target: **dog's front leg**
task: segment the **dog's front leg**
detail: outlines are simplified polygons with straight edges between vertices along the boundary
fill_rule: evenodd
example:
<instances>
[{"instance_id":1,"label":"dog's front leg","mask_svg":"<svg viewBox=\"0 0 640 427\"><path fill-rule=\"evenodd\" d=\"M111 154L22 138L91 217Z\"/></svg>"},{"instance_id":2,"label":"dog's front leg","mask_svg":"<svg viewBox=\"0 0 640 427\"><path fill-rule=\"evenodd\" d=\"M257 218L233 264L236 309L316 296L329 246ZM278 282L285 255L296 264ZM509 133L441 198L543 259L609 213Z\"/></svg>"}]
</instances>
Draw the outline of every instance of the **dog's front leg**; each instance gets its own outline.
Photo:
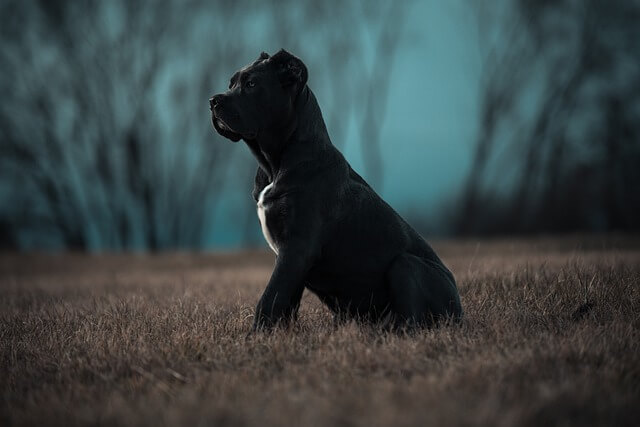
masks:
<instances>
[{"instance_id":1,"label":"dog's front leg","mask_svg":"<svg viewBox=\"0 0 640 427\"><path fill-rule=\"evenodd\" d=\"M307 274L311 267L312 258L307 251L291 248L280 251L276 261L276 265L266 289L257 305L254 324L254 329L269 329L278 324L287 324L297 312L304 289L304 285Z\"/></svg>"}]
</instances>

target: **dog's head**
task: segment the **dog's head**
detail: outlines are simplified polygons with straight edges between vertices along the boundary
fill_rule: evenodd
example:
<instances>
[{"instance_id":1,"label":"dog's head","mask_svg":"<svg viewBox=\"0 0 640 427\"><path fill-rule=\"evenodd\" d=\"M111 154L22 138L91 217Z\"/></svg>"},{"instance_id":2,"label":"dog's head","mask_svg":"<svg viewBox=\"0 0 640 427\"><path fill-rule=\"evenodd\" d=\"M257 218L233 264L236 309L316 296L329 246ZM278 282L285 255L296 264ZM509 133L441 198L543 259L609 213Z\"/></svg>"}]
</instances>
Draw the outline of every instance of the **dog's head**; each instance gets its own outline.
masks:
<instances>
[{"instance_id":1,"label":"dog's head","mask_svg":"<svg viewBox=\"0 0 640 427\"><path fill-rule=\"evenodd\" d=\"M230 81L229 89L224 93L215 95L209 99L213 126L219 134L235 142L241 139L250 140L258 138L261 132L278 130L287 126L293 115L295 99L307 82L307 69L302 61L284 50L280 51L271 57L263 52L256 61L233 74Z\"/></svg>"}]
</instances>

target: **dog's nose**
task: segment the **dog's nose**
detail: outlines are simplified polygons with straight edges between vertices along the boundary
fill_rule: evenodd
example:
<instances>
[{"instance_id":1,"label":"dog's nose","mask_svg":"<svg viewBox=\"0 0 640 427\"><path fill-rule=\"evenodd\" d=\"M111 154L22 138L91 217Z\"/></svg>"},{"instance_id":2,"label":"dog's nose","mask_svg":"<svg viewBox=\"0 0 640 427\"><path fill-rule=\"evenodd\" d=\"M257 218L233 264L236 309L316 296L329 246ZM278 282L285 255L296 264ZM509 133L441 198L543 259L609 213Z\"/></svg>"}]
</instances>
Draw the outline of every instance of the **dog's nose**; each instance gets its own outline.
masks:
<instances>
[{"instance_id":1,"label":"dog's nose","mask_svg":"<svg viewBox=\"0 0 640 427\"><path fill-rule=\"evenodd\" d=\"M209 99L210 109L212 109L218 105L219 105L222 95L216 95Z\"/></svg>"}]
</instances>

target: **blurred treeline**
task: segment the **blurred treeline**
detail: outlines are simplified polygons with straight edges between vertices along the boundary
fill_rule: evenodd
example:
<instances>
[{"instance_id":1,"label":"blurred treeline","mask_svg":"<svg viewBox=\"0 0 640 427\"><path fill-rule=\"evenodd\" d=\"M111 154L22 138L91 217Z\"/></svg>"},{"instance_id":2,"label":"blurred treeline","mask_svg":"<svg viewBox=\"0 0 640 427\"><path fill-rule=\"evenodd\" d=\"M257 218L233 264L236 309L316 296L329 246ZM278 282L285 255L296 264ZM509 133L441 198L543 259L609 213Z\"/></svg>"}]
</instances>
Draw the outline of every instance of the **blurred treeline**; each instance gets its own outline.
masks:
<instances>
[{"instance_id":1,"label":"blurred treeline","mask_svg":"<svg viewBox=\"0 0 640 427\"><path fill-rule=\"evenodd\" d=\"M236 216L246 231L245 242L253 242L259 232L249 192L255 168L246 151L212 134L207 97L225 88L232 71L256 58L262 49L271 53L283 46L302 57L312 71L310 83L320 99L332 139L340 147L348 132L356 132L367 178L376 188L384 179L380 150L380 130L384 122L395 51L407 41L402 27L413 2L355 1L216 1L196 0L24 1L0 1L0 94L0 246L5 248L150 249L207 247L225 187L247 196ZM638 229L640 222L640 2L629 0L567 0L549 1L517 0L510 2L460 2L477 18L479 43L485 62L480 90L481 114L467 185L449 203L452 232L466 234Z\"/></svg>"},{"instance_id":2,"label":"blurred treeline","mask_svg":"<svg viewBox=\"0 0 640 427\"><path fill-rule=\"evenodd\" d=\"M640 229L640 2L633 0L516 0L497 32L493 31L494 18L487 10L476 4L481 33L488 48L481 94L481 114L472 167L463 193L455 228L460 234L635 230ZM497 43L491 39L497 36L507 42Z\"/></svg>"}]
</instances>

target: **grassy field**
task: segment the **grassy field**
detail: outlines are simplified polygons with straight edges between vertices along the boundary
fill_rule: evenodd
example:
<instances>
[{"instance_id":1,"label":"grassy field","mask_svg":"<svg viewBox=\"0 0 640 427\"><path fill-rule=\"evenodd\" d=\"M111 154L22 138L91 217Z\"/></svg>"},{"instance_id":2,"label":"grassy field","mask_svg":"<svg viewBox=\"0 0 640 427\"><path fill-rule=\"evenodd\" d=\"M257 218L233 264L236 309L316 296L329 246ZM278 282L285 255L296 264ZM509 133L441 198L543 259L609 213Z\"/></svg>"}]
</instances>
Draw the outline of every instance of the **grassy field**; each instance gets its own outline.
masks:
<instances>
[{"instance_id":1,"label":"grassy field","mask_svg":"<svg viewBox=\"0 0 640 427\"><path fill-rule=\"evenodd\" d=\"M434 245L457 277L465 314L462 324L422 332L412 337L387 334L354 324L334 328L329 314L313 295L305 293L298 323L288 330L249 336L254 306L270 274L274 257L268 253L137 255L0 255L0 425L340 425L494 425L638 425L640 418L640 239L621 236L572 237L552 239L441 242Z\"/></svg>"}]
</instances>

